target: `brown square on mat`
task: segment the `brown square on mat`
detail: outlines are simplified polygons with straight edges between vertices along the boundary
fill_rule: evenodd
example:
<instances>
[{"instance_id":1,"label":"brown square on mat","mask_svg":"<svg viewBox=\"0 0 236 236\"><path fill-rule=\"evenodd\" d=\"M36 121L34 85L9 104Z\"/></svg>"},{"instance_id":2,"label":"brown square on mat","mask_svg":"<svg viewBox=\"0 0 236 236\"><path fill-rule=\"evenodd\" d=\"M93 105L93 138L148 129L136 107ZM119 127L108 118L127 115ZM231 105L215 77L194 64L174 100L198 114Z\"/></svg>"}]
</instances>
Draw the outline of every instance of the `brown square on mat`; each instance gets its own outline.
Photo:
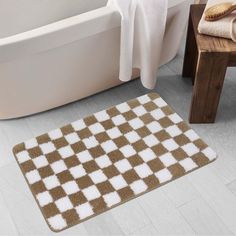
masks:
<instances>
[{"instance_id":1,"label":"brown square on mat","mask_svg":"<svg viewBox=\"0 0 236 236\"><path fill-rule=\"evenodd\" d=\"M78 192L70 195L69 196L69 197L73 205L74 207L75 205L75 207L85 203L87 202L87 199L81 191Z\"/></svg>"},{"instance_id":2,"label":"brown square on mat","mask_svg":"<svg viewBox=\"0 0 236 236\"><path fill-rule=\"evenodd\" d=\"M91 131L87 128L85 128L79 131L78 132L79 137L82 139L84 139L92 136L92 135Z\"/></svg>"},{"instance_id":3,"label":"brown square on mat","mask_svg":"<svg viewBox=\"0 0 236 236\"><path fill-rule=\"evenodd\" d=\"M83 151L87 149L85 145L82 141L79 141L79 142L72 144L71 147L75 153L78 153Z\"/></svg>"},{"instance_id":4,"label":"brown square on mat","mask_svg":"<svg viewBox=\"0 0 236 236\"><path fill-rule=\"evenodd\" d=\"M109 181L104 181L106 182L99 183L96 185L100 193L103 195L116 191L115 190L114 188Z\"/></svg>"},{"instance_id":5,"label":"brown square on mat","mask_svg":"<svg viewBox=\"0 0 236 236\"><path fill-rule=\"evenodd\" d=\"M43 153L40 147L38 146L39 147L35 147L27 150L29 154L31 157L31 158L35 158L40 156L44 154Z\"/></svg>"},{"instance_id":6,"label":"brown square on mat","mask_svg":"<svg viewBox=\"0 0 236 236\"><path fill-rule=\"evenodd\" d=\"M67 195L61 186L59 186L50 190L49 191L49 192L52 197L54 201L64 197L67 196Z\"/></svg>"},{"instance_id":7,"label":"brown square on mat","mask_svg":"<svg viewBox=\"0 0 236 236\"><path fill-rule=\"evenodd\" d=\"M70 145L69 144L65 138L63 137L52 141L56 148L59 149L63 147Z\"/></svg>"},{"instance_id":8,"label":"brown square on mat","mask_svg":"<svg viewBox=\"0 0 236 236\"><path fill-rule=\"evenodd\" d=\"M73 167L77 166L81 164L79 160L75 154L74 156L72 156L70 157L65 159L64 161L68 169L72 168Z\"/></svg>"},{"instance_id":9,"label":"brown square on mat","mask_svg":"<svg viewBox=\"0 0 236 236\"><path fill-rule=\"evenodd\" d=\"M28 172L32 171L32 170L36 169L36 167L33 162L34 161L31 160L27 161L23 163L22 164L21 166L23 171L27 173Z\"/></svg>"},{"instance_id":10,"label":"brown square on mat","mask_svg":"<svg viewBox=\"0 0 236 236\"><path fill-rule=\"evenodd\" d=\"M63 213L62 215L63 217L66 221L68 223L79 220L79 217L75 209L70 209L72 210L69 210Z\"/></svg>"},{"instance_id":11,"label":"brown square on mat","mask_svg":"<svg viewBox=\"0 0 236 236\"><path fill-rule=\"evenodd\" d=\"M107 130L112 128L113 126L114 128L114 125L112 121L111 120L108 120L101 122L102 126Z\"/></svg>"},{"instance_id":12,"label":"brown square on mat","mask_svg":"<svg viewBox=\"0 0 236 236\"><path fill-rule=\"evenodd\" d=\"M97 121L95 117L94 116L90 116L86 118L84 118L85 125L86 124L88 126L95 124Z\"/></svg>"},{"instance_id":13,"label":"brown square on mat","mask_svg":"<svg viewBox=\"0 0 236 236\"><path fill-rule=\"evenodd\" d=\"M96 140L100 143L106 142L106 141L110 140L110 139L106 132L103 132L95 135Z\"/></svg>"},{"instance_id":14,"label":"brown square on mat","mask_svg":"<svg viewBox=\"0 0 236 236\"><path fill-rule=\"evenodd\" d=\"M80 178L79 177L76 181L80 189L84 189L94 184L93 183L93 182L90 177L86 175L87 176L84 176Z\"/></svg>"},{"instance_id":15,"label":"brown square on mat","mask_svg":"<svg viewBox=\"0 0 236 236\"><path fill-rule=\"evenodd\" d=\"M64 136L74 132L74 130L71 124L67 125L61 128L61 130Z\"/></svg>"}]
</instances>

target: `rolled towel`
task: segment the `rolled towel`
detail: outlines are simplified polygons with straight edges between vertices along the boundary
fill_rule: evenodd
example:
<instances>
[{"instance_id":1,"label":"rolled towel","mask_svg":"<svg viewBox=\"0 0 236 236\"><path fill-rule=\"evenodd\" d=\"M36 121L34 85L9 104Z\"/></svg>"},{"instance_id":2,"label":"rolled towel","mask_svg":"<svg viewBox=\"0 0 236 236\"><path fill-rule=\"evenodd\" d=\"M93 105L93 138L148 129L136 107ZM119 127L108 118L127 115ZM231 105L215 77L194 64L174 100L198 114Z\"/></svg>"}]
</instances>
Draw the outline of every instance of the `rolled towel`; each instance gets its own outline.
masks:
<instances>
[{"instance_id":1,"label":"rolled towel","mask_svg":"<svg viewBox=\"0 0 236 236\"><path fill-rule=\"evenodd\" d=\"M236 13L233 12L233 13L217 21L213 21L209 22L204 19L205 15L204 13L199 23L198 28L199 33L214 36L226 38L231 39L235 42L236 42ZM216 4L227 2L230 0L208 0L205 10L212 6ZM233 0L229 2L231 2L235 3L236 5L236 0Z\"/></svg>"}]
</instances>

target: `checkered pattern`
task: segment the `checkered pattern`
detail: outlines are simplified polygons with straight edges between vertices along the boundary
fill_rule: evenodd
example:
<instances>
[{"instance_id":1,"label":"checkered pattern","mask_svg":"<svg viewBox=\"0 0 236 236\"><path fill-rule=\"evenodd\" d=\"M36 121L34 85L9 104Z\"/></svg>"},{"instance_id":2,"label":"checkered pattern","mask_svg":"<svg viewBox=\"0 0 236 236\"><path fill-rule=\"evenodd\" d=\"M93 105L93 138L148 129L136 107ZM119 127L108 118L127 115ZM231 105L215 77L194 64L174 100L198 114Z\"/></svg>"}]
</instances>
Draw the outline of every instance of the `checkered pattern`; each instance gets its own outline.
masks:
<instances>
[{"instance_id":1,"label":"checkered pattern","mask_svg":"<svg viewBox=\"0 0 236 236\"><path fill-rule=\"evenodd\" d=\"M39 205L46 220L53 231L59 231L73 225L77 224L90 217L105 211L112 207L179 177L214 160L216 156L215 152L206 145L199 137L166 103L159 95L152 93L97 113L93 115L20 144L14 148L14 153L24 175Z\"/></svg>"}]
</instances>

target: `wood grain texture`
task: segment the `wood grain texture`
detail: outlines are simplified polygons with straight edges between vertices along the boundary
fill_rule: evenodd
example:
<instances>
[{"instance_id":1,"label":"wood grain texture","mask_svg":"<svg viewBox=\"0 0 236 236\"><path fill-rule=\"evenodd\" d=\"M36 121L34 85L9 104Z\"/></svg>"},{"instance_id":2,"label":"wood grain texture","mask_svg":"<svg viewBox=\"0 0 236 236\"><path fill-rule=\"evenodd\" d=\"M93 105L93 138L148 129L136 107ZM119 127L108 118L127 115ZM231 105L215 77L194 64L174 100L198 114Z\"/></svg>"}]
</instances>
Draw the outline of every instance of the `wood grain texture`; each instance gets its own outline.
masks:
<instances>
[{"instance_id":1,"label":"wood grain texture","mask_svg":"<svg viewBox=\"0 0 236 236\"><path fill-rule=\"evenodd\" d=\"M227 54L223 53L216 53L200 52L198 58L196 73L195 78L195 82L193 90L192 100L189 119L191 123L214 123L222 89L228 62L228 58Z\"/></svg>"},{"instance_id":2,"label":"wood grain texture","mask_svg":"<svg viewBox=\"0 0 236 236\"><path fill-rule=\"evenodd\" d=\"M190 123L214 123L215 121L217 111L226 72L228 66L232 66L236 64L236 44L230 40L221 38L203 35L198 33L198 25L204 10L205 5L192 5L190 11L189 22L186 45L185 55L182 75L185 77L192 77L194 84L192 99L189 117Z\"/></svg>"},{"instance_id":3,"label":"wood grain texture","mask_svg":"<svg viewBox=\"0 0 236 236\"><path fill-rule=\"evenodd\" d=\"M186 44L184 60L182 75L184 77L191 77L192 79L193 85L195 76L197 61L198 52L197 45L194 32L193 23L191 19L191 15L190 14L189 18L187 34Z\"/></svg>"}]
</instances>

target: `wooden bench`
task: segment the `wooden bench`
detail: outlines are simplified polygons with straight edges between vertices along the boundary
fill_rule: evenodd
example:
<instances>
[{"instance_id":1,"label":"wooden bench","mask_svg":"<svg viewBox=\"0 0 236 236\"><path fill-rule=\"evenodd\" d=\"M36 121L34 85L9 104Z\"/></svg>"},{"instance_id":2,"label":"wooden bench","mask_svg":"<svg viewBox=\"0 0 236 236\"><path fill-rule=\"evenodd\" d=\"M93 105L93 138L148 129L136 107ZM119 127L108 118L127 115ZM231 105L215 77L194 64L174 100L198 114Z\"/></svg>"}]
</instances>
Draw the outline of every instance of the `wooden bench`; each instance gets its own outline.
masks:
<instances>
[{"instance_id":1,"label":"wooden bench","mask_svg":"<svg viewBox=\"0 0 236 236\"><path fill-rule=\"evenodd\" d=\"M187 37L185 53L184 64L182 73L183 77L192 77L194 86L193 91L189 120L190 123L214 123L222 89L227 68L228 67L236 66L236 43L230 40L221 38L208 36L199 34L197 28L205 7L205 5L191 5L190 12Z\"/></svg>"}]
</instances>

